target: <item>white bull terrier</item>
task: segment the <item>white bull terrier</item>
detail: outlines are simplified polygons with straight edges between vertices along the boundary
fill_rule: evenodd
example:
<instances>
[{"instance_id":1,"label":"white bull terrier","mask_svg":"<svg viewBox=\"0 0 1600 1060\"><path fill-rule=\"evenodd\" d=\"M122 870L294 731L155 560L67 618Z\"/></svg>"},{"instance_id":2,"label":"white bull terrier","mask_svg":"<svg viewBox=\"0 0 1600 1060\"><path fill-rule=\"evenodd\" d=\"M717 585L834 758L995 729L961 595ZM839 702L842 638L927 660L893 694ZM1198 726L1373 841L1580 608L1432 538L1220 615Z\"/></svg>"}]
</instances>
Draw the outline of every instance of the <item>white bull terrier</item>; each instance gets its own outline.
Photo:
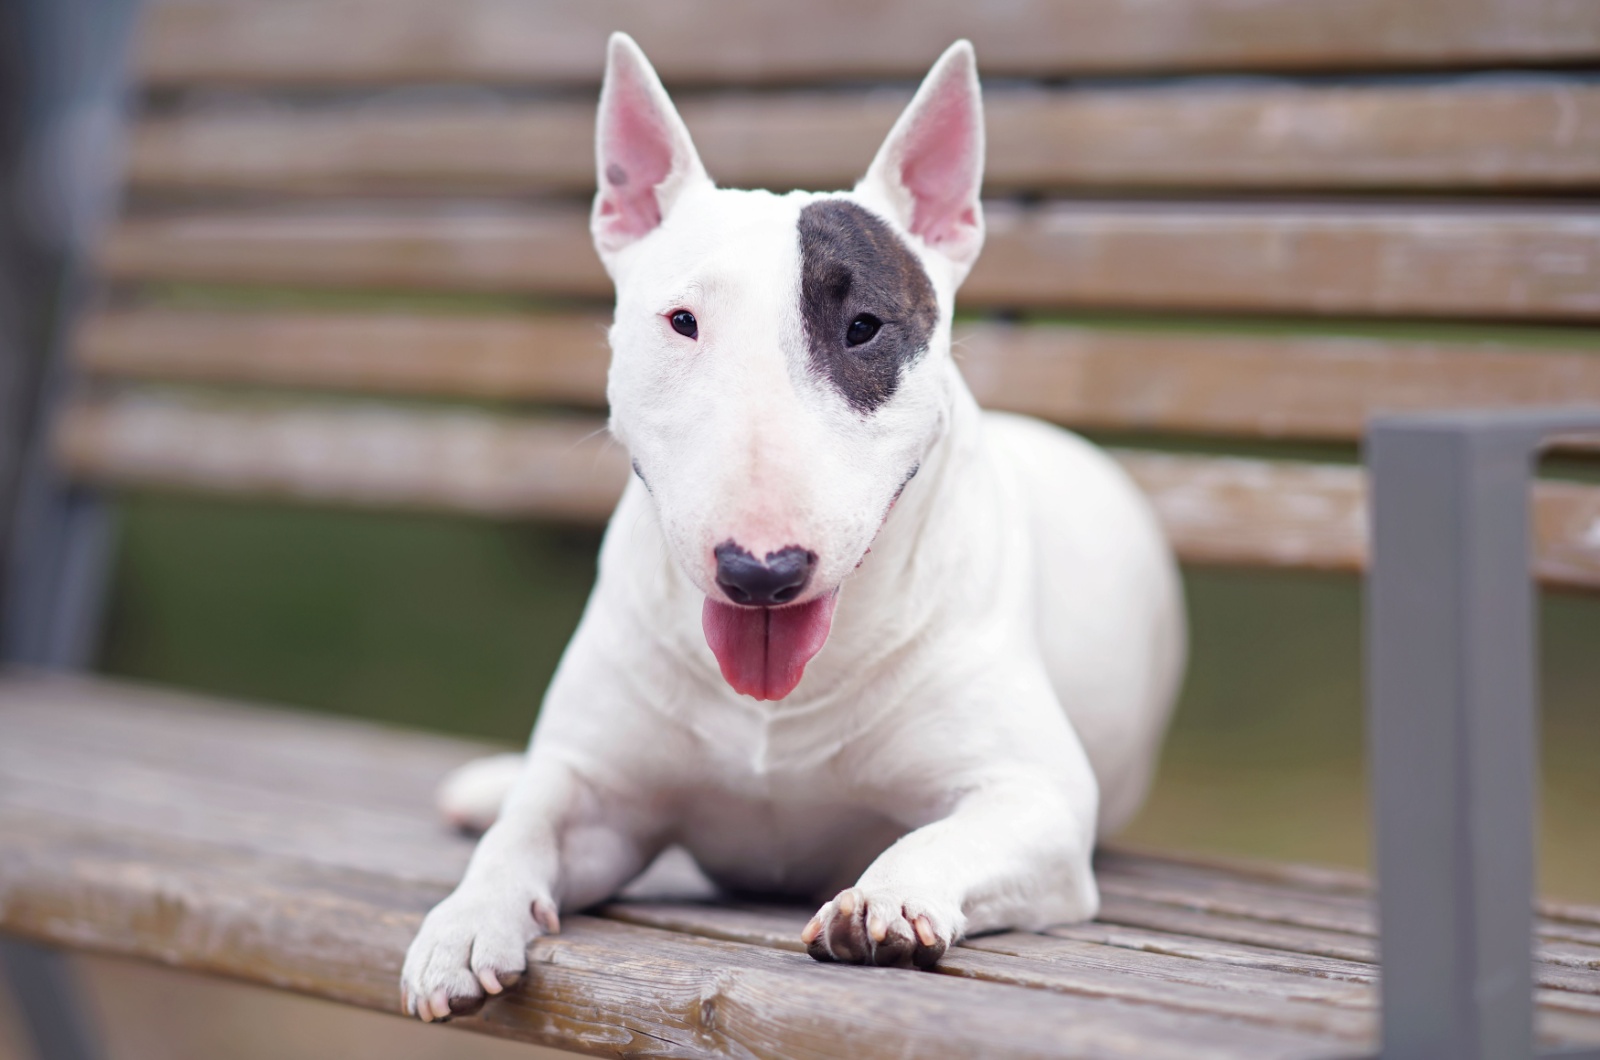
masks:
<instances>
[{"instance_id":1,"label":"white bull terrier","mask_svg":"<svg viewBox=\"0 0 1600 1060\"><path fill-rule=\"evenodd\" d=\"M1082 921L1098 911L1091 856L1096 837L1128 821L1143 797L1185 660L1185 622L1176 565L1148 504L1116 464L1079 437L1036 420L979 411L951 355L953 297L983 245L981 100L972 47L963 40L942 55L853 192L822 194L719 189L706 174L682 120L635 42L613 36L599 107L594 240L617 291L609 382L610 430L631 454L635 471L604 536L596 587L546 696L527 754L477 762L445 784L440 802L455 822L489 826L456 890L428 914L403 966L403 1005L425 1021L473 1010L524 973L528 943L559 926L557 913L611 897L670 845L682 845L715 883L733 890L826 900L801 936L817 960L930 967L964 933Z\"/></svg>"}]
</instances>

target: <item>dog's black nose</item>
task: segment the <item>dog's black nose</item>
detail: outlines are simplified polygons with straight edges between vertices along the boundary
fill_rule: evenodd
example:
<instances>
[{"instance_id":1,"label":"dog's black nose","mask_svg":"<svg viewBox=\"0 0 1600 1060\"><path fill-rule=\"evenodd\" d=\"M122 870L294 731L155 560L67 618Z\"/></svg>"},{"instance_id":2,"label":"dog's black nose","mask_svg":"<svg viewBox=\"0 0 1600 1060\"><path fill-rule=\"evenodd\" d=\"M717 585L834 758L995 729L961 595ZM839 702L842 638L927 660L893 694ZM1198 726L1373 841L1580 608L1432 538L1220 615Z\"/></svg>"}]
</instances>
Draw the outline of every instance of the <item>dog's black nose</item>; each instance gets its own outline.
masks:
<instances>
[{"instance_id":1,"label":"dog's black nose","mask_svg":"<svg viewBox=\"0 0 1600 1060\"><path fill-rule=\"evenodd\" d=\"M767 606L781 605L793 601L806 587L816 562L816 553L794 546L767 553L764 562L731 540L715 547L714 552L717 563L716 581L728 598L737 604Z\"/></svg>"}]
</instances>

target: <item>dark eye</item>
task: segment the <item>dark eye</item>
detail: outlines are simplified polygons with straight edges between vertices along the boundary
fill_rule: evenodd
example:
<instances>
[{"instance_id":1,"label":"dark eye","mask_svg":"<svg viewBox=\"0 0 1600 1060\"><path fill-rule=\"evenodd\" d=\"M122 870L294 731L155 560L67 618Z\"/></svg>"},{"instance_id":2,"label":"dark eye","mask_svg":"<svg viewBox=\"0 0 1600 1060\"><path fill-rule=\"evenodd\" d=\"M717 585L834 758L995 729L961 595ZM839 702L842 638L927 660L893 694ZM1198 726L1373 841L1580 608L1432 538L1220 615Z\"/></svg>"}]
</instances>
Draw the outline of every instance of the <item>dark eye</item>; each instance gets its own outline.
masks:
<instances>
[{"instance_id":1,"label":"dark eye","mask_svg":"<svg viewBox=\"0 0 1600 1060\"><path fill-rule=\"evenodd\" d=\"M851 321L846 331L846 341L849 346L860 346L873 338L878 332L881 326L881 320L869 314L861 314Z\"/></svg>"},{"instance_id":2,"label":"dark eye","mask_svg":"<svg viewBox=\"0 0 1600 1060\"><path fill-rule=\"evenodd\" d=\"M698 332L696 319L693 314L686 310L677 310L670 315L670 322L675 331L681 335L692 339L697 337Z\"/></svg>"}]
</instances>

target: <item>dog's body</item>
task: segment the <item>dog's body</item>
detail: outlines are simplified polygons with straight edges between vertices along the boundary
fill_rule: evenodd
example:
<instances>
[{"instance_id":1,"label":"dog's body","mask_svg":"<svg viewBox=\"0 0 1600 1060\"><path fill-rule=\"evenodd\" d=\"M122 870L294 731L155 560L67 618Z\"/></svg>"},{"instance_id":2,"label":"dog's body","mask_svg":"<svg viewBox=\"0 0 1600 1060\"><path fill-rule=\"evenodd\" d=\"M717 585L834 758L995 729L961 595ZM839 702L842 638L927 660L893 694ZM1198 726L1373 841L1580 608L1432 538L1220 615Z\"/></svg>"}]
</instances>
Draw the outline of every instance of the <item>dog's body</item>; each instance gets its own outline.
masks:
<instances>
[{"instance_id":1,"label":"dog's body","mask_svg":"<svg viewBox=\"0 0 1600 1060\"><path fill-rule=\"evenodd\" d=\"M928 965L965 932L1073 921L1094 916L1098 900L1089 859L1096 836L1125 823L1142 799L1184 663L1184 622L1175 564L1144 498L1109 458L1071 434L1031 420L979 411L949 353L951 301L983 238L977 195L982 137L970 48L958 45L940 61L858 189L844 196L714 189L644 59L625 38L614 40L601 114L596 240L619 287L610 393L614 429L638 470L608 528L595 592L548 693L525 764L491 761L461 774L442 793L447 812L461 823L493 823L457 891L429 915L406 961L406 1007L428 1020L473 1007L524 969L526 944L557 916L614 894L669 844L682 844L714 881L733 890L830 897L803 936L818 959Z\"/></svg>"}]
</instances>

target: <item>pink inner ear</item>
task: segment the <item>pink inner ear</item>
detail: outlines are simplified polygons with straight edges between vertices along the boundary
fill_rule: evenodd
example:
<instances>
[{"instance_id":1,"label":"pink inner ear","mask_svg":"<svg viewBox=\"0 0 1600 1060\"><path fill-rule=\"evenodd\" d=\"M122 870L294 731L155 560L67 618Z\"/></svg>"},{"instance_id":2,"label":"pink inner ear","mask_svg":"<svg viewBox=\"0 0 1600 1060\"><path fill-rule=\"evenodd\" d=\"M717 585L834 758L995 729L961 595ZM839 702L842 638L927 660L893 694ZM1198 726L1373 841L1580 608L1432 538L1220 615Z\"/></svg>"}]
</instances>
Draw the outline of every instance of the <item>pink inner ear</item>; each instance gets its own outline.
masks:
<instances>
[{"instance_id":1,"label":"pink inner ear","mask_svg":"<svg viewBox=\"0 0 1600 1060\"><path fill-rule=\"evenodd\" d=\"M926 102L907 134L901 158L900 179L914 199L912 230L932 246L964 238L978 224L976 211L978 162L979 117L975 101L962 78L948 78Z\"/></svg>"},{"instance_id":2,"label":"pink inner ear","mask_svg":"<svg viewBox=\"0 0 1600 1060\"><path fill-rule=\"evenodd\" d=\"M600 124L603 138L601 154L601 200L598 213L611 233L628 238L642 237L661 223L661 211L654 189L670 175L673 160L672 137L667 123L645 85L631 73L619 75L606 101L607 111Z\"/></svg>"}]
</instances>

